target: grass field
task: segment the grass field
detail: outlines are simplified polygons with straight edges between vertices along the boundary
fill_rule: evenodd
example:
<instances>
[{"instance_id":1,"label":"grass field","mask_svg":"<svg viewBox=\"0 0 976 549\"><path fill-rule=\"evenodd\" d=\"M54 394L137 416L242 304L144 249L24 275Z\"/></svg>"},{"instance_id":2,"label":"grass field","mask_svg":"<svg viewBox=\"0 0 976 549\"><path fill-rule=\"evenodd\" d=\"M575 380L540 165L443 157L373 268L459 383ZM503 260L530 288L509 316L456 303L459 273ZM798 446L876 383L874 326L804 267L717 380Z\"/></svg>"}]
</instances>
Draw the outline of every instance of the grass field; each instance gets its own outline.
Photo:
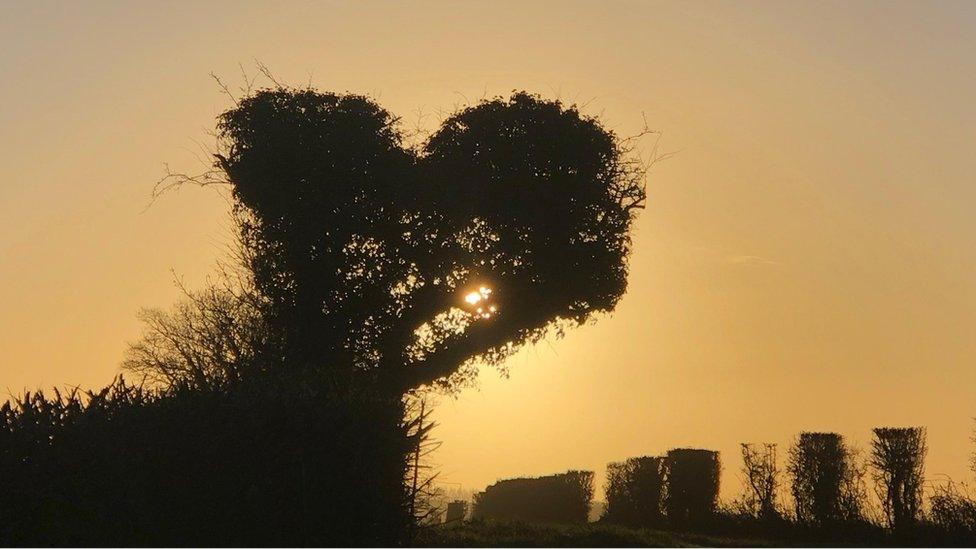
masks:
<instances>
[{"instance_id":1,"label":"grass field","mask_svg":"<svg viewBox=\"0 0 976 549\"><path fill-rule=\"evenodd\" d=\"M423 530L416 541L416 545L422 547L699 547L746 547L783 545L769 540L751 539L736 539L644 529L634 529L618 526L594 523L575 525L546 525L496 521L470 521L457 525L436 525Z\"/></svg>"}]
</instances>

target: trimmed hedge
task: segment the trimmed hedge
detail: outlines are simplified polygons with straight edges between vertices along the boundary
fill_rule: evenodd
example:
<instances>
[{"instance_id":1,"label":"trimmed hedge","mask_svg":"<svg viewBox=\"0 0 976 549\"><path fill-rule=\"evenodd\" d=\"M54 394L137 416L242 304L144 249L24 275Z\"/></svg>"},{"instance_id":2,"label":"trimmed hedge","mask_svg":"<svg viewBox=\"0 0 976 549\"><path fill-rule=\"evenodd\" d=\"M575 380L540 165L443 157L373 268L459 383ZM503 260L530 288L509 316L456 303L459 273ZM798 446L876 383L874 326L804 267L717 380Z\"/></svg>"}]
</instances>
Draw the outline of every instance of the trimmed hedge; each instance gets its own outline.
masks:
<instances>
[{"instance_id":1,"label":"trimmed hedge","mask_svg":"<svg viewBox=\"0 0 976 549\"><path fill-rule=\"evenodd\" d=\"M569 471L565 473L533 478L518 478L499 481L489 486L482 492L475 495L473 514L475 518L506 519L515 519L529 522L586 523L593 495L593 483L594 473L590 471Z\"/></svg>"},{"instance_id":2,"label":"trimmed hedge","mask_svg":"<svg viewBox=\"0 0 976 549\"><path fill-rule=\"evenodd\" d=\"M659 527L665 522L662 505L665 492L665 459L661 457L642 456L628 459L624 462L608 464L607 470L606 499L606 508L602 519L614 523L632 526Z\"/></svg>"},{"instance_id":3,"label":"trimmed hedge","mask_svg":"<svg viewBox=\"0 0 976 549\"><path fill-rule=\"evenodd\" d=\"M667 489L665 501L665 506L668 519L672 526L682 528L700 526L707 523L715 513L718 499L721 466L718 452L704 449L686 449L670 449L665 459Z\"/></svg>"}]
</instances>

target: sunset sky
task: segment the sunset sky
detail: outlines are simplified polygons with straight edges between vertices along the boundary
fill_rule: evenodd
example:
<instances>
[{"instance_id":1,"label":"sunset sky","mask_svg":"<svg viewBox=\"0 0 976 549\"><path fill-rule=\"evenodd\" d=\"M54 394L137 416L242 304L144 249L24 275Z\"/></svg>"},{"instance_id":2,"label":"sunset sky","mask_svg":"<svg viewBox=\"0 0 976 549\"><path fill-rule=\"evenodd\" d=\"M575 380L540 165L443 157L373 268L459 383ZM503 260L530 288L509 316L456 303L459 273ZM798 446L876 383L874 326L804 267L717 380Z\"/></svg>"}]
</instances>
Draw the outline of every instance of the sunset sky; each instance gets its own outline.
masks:
<instances>
[{"instance_id":1,"label":"sunset sky","mask_svg":"<svg viewBox=\"0 0 976 549\"><path fill-rule=\"evenodd\" d=\"M146 206L166 162L175 170L200 171L199 144L207 145L216 114L232 105L207 74L214 71L234 88L242 83L239 62L253 75L256 58L287 83L369 94L413 126L435 129L444 113L481 98L523 89L577 103L623 136L639 132L645 118L674 157L654 167L648 181L648 205L636 225L629 290L614 313L568 334L525 349L508 362L509 379L486 369L478 387L438 399L441 481L476 490L499 478L583 468L602 474L607 462L688 445L721 450L725 469L723 497L738 494L739 442L778 442L782 453L799 430L836 430L866 449L872 425L924 425L929 431L928 477L973 481L967 468L976 402L976 2L823 2L316 3L6 2L0 9L0 387L11 394L34 388L104 385L117 375L125 343L141 333L135 316L142 306L167 306L178 298L173 272L191 287L203 286L232 234L226 197L211 189L183 189Z\"/></svg>"}]
</instances>

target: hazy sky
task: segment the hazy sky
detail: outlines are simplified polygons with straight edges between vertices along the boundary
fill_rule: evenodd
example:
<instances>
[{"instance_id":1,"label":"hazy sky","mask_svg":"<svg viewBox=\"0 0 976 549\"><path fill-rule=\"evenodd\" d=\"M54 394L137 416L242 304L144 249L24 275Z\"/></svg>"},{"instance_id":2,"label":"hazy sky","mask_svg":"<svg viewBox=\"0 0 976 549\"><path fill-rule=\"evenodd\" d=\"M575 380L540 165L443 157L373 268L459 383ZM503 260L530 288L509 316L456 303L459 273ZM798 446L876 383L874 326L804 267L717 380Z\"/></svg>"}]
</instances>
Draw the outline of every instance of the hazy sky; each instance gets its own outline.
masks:
<instances>
[{"instance_id":1,"label":"hazy sky","mask_svg":"<svg viewBox=\"0 0 976 549\"><path fill-rule=\"evenodd\" d=\"M689 445L722 450L726 497L738 492L739 441L771 441L786 446L800 430L837 430L866 447L872 425L925 425L929 431L929 477L944 473L965 481L976 400L976 2L780 3L321 3L3 2L0 12L0 390L107 383L117 372L124 344L140 334L135 315L142 306L164 306L176 300L172 269L191 286L202 286L230 233L225 199L211 190L185 189L144 208L166 161L176 169L200 169L194 154L219 112L231 106L207 75L212 71L238 86L240 61L251 71L259 58L286 82L371 94L414 126L419 116L429 129L458 104L518 88L582 103L622 134L636 133L645 118L663 134L662 147L680 154L655 168L648 182L649 203L637 225L629 291L615 313L559 339L528 348L509 361L510 379L485 371L479 387L440 401L441 480L477 489L501 477L585 468L602 473L608 461Z\"/></svg>"}]
</instances>

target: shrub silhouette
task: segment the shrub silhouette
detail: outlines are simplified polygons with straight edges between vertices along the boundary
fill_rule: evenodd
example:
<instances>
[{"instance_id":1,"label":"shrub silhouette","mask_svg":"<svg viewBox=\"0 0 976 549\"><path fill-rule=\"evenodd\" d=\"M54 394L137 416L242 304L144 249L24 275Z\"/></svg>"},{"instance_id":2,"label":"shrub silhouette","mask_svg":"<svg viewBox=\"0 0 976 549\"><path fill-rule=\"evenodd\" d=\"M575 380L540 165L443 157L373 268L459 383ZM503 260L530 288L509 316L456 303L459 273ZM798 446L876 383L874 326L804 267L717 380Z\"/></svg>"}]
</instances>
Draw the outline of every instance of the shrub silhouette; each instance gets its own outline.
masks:
<instances>
[{"instance_id":1,"label":"shrub silhouette","mask_svg":"<svg viewBox=\"0 0 976 549\"><path fill-rule=\"evenodd\" d=\"M777 491L780 484L780 471L778 467L776 456L776 444L765 443L760 447L754 444L742 443L741 447L743 462L742 472L746 481L747 491L745 502L749 513L758 519L767 521L780 519L780 512L776 497Z\"/></svg>"},{"instance_id":2,"label":"shrub silhouette","mask_svg":"<svg viewBox=\"0 0 976 549\"><path fill-rule=\"evenodd\" d=\"M961 546L974 546L976 542L976 501L971 496L960 489L955 483L950 482L944 485L936 487L935 492L930 499L930 508L929 515L933 524L944 533L946 539L944 543Z\"/></svg>"},{"instance_id":3,"label":"shrub silhouette","mask_svg":"<svg viewBox=\"0 0 976 549\"><path fill-rule=\"evenodd\" d=\"M863 471L857 462L856 453L846 445L842 436L836 433L803 432L789 451L787 471L791 477L791 491L794 499L796 518L802 524L821 527L862 520L862 512L864 503L863 482Z\"/></svg>"},{"instance_id":4,"label":"shrub silhouette","mask_svg":"<svg viewBox=\"0 0 976 549\"><path fill-rule=\"evenodd\" d=\"M474 501L473 517L481 519L514 519L532 522L573 523L586 523L593 495L593 471L569 471L565 473L533 478L521 478L502 480L487 487L484 492L476 493Z\"/></svg>"},{"instance_id":5,"label":"shrub silhouette","mask_svg":"<svg viewBox=\"0 0 976 549\"><path fill-rule=\"evenodd\" d=\"M220 282L198 291L190 291L180 286L185 297L170 310L144 309L139 316L144 325L144 337L128 346L122 367L155 387L178 385L201 389L216 387L228 382L240 381L263 370L280 369L279 342L265 320L262 300L255 290L247 270L223 268Z\"/></svg>"},{"instance_id":6,"label":"shrub silhouette","mask_svg":"<svg viewBox=\"0 0 976 549\"><path fill-rule=\"evenodd\" d=\"M607 465L606 506L602 519L610 522L632 526L651 527L659 527L664 523L663 504L665 473L664 458L644 456L626 459L623 463L611 463Z\"/></svg>"},{"instance_id":7,"label":"shrub silhouette","mask_svg":"<svg viewBox=\"0 0 976 549\"><path fill-rule=\"evenodd\" d=\"M898 532L911 528L918 519L921 510L924 473L924 461L927 450L925 438L925 429L920 427L896 428L873 428L874 436L872 443L871 464L873 468L876 487L889 525Z\"/></svg>"},{"instance_id":8,"label":"shrub silhouette","mask_svg":"<svg viewBox=\"0 0 976 549\"><path fill-rule=\"evenodd\" d=\"M403 422L403 403L362 395L335 396L324 393L314 381L274 377L202 390L176 385L163 390L143 390L119 380L98 393L45 396L35 392L0 408L0 476L5 495L0 501L0 543L7 545L183 546L188 545L388 545L405 543L410 521L403 481L407 455L414 445Z\"/></svg>"},{"instance_id":9,"label":"shrub silhouette","mask_svg":"<svg viewBox=\"0 0 976 549\"><path fill-rule=\"evenodd\" d=\"M704 449L673 449L668 452L665 460L667 488L665 502L667 517L670 524L679 528L698 527L706 524L715 513L719 491L721 466L718 452Z\"/></svg>"}]
</instances>

